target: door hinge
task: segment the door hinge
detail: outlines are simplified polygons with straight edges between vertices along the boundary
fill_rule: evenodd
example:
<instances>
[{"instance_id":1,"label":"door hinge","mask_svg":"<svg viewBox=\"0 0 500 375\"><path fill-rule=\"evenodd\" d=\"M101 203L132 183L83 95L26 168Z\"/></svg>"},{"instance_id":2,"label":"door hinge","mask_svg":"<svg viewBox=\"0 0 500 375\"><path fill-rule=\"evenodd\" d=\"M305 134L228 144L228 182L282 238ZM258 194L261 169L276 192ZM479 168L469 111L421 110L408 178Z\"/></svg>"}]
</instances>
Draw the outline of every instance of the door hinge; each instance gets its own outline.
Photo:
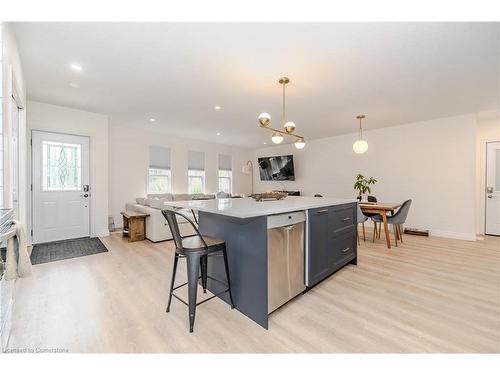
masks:
<instances>
[{"instance_id":1,"label":"door hinge","mask_svg":"<svg viewBox=\"0 0 500 375\"><path fill-rule=\"evenodd\" d=\"M30 146L32 146L32 139L30 139Z\"/></svg>"},{"instance_id":2,"label":"door hinge","mask_svg":"<svg viewBox=\"0 0 500 375\"><path fill-rule=\"evenodd\" d=\"M33 237L33 229L31 229L30 233L31 231L31 237Z\"/></svg>"},{"instance_id":3,"label":"door hinge","mask_svg":"<svg viewBox=\"0 0 500 375\"><path fill-rule=\"evenodd\" d=\"M30 190L33 191L33 185L31 183L30 188Z\"/></svg>"}]
</instances>

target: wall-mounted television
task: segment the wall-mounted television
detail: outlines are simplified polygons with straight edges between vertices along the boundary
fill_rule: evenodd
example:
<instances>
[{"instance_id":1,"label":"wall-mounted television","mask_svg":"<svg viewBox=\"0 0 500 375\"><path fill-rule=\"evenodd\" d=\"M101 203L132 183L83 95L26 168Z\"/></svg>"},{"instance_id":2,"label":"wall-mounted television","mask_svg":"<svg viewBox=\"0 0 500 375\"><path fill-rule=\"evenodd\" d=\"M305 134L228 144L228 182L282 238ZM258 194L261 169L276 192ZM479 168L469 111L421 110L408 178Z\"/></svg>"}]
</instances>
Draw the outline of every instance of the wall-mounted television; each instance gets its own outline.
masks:
<instances>
[{"instance_id":1,"label":"wall-mounted television","mask_svg":"<svg viewBox=\"0 0 500 375\"><path fill-rule=\"evenodd\" d=\"M285 155L281 156L276 156L264 157L258 158L260 177L261 181L286 181L284 180L294 181L295 179L293 157L293 155Z\"/></svg>"}]
</instances>

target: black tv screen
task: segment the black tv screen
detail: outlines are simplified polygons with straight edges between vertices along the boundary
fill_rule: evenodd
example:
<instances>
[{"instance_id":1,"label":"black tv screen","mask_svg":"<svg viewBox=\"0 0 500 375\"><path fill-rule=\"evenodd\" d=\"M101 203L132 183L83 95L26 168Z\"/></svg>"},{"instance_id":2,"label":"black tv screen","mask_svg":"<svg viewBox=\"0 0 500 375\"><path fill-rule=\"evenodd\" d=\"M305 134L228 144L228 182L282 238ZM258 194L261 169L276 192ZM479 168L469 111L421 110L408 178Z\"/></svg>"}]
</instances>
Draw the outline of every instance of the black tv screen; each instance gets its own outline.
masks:
<instances>
[{"instance_id":1,"label":"black tv screen","mask_svg":"<svg viewBox=\"0 0 500 375\"><path fill-rule=\"evenodd\" d=\"M282 181L286 180L295 181L293 155L285 155L283 156L278 156L264 157L258 158L260 177L261 181Z\"/></svg>"}]
</instances>

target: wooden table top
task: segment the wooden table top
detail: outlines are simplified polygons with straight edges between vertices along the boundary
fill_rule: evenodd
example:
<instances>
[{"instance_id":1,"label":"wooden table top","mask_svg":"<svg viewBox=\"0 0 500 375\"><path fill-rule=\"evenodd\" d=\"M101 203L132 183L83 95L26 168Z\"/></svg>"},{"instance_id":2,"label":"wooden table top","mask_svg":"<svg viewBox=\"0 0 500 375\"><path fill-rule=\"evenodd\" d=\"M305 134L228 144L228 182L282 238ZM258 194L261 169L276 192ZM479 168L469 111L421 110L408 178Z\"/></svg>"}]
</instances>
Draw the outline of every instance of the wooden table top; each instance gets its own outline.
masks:
<instances>
[{"instance_id":1,"label":"wooden table top","mask_svg":"<svg viewBox=\"0 0 500 375\"><path fill-rule=\"evenodd\" d=\"M121 214L123 216L127 218L127 219L133 217L146 217L151 215L135 211L128 210L126 211L122 211Z\"/></svg>"},{"instance_id":2,"label":"wooden table top","mask_svg":"<svg viewBox=\"0 0 500 375\"><path fill-rule=\"evenodd\" d=\"M372 210L383 211L381 210L387 211L391 211L395 210L400 207L401 207L401 203L383 203L375 202L377 203L365 202L361 202L359 205L362 210Z\"/></svg>"}]
</instances>

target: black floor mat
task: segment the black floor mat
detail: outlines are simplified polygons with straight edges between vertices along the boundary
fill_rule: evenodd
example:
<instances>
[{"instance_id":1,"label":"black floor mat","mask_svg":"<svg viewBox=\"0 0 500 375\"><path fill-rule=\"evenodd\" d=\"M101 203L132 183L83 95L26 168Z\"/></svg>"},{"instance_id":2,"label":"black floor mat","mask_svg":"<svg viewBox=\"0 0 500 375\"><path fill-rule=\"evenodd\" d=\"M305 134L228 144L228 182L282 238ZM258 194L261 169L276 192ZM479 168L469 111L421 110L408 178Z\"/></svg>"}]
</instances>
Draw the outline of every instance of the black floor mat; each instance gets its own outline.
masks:
<instances>
[{"instance_id":1,"label":"black floor mat","mask_svg":"<svg viewBox=\"0 0 500 375\"><path fill-rule=\"evenodd\" d=\"M104 244L97 238L83 238L67 240L38 244L34 245L31 256L31 261L33 265L50 262L101 253L108 251Z\"/></svg>"}]
</instances>

